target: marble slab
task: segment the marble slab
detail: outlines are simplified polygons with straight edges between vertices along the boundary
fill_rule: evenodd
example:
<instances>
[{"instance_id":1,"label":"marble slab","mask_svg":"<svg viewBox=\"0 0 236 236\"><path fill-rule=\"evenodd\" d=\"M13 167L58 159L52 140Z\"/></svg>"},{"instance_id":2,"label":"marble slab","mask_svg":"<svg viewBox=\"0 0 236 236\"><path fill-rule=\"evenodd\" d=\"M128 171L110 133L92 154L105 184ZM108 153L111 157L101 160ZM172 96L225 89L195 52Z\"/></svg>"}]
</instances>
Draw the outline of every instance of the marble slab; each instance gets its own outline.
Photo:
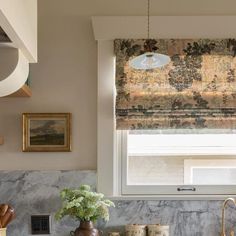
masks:
<instances>
[{"instance_id":1,"label":"marble slab","mask_svg":"<svg viewBox=\"0 0 236 236\"><path fill-rule=\"evenodd\" d=\"M66 187L76 188L83 184L89 184L95 188L96 184L96 171L12 171L8 172L4 171L0 171L0 202L8 203L15 207L17 216L15 220L8 228L8 236L30 236L30 215L41 214L51 214L51 235L56 236L68 236L70 231L77 227L78 223L68 217L59 222L54 220L55 213L60 206L59 191ZM133 223L148 224L160 223L170 225L170 236L215 236L220 235L221 213L222 201L136 201L132 201L116 201L116 209L111 209L110 220L107 224L100 220L97 225L105 234L110 231L118 230L124 233L124 225ZM230 207L229 208L226 215L227 219L227 228L233 228L236 232L236 210Z\"/></svg>"},{"instance_id":2,"label":"marble slab","mask_svg":"<svg viewBox=\"0 0 236 236\"><path fill-rule=\"evenodd\" d=\"M100 225L107 231L114 229L123 231L124 229L121 225L134 223L145 224L155 224L170 225L170 236L215 236L220 235L221 213L221 208L222 202L218 201L121 201L116 203L117 208L111 211L111 221L104 225ZM231 215L231 221L226 223L232 228L236 221L236 210L235 215Z\"/></svg>"},{"instance_id":3,"label":"marble slab","mask_svg":"<svg viewBox=\"0 0 236 236\"><path fill-rule=\"evenodd\" d=\"M66 219L60 222L56 222L54 219L55 212L59 209L60 206L59 191L64 188L76 188L83 184L88 184L95 187L96 179L96 173L93 171L23 171L14 171L8 172L0 171L0 202L12 204L11 205L15 208L17 217L9 226L7 236L26 236L31 235L30 224L30 216L40 214L51 214L51 227L52 225L51 235L64 236L69 234L67 233L75 228L78 223L70 219Z\"/></svg>"}]
</instances>

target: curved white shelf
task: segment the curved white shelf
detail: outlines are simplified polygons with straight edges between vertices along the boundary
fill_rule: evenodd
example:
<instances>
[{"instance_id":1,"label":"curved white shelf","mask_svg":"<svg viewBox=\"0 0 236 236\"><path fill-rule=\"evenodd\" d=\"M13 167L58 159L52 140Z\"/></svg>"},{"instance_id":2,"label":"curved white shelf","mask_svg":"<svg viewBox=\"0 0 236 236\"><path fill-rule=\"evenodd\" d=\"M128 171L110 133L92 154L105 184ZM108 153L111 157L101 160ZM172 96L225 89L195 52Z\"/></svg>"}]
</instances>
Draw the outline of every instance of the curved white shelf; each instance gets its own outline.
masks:
<instances>
[{"instance_id":1,"label":"curved white shelf","mask_svg":"<svg viewBox=\"0 0 236 236\"><path fill-rule=\"evenodd\" d=\"M17 54L18 58L17 59L17 63L15 68L8 77L3 80L0 81L0 97L3 97L11 94L19 90L25 83L28 77L29 73L29 62L28 60L21 51L19 48Z\"/></svg>"}]
</instances>

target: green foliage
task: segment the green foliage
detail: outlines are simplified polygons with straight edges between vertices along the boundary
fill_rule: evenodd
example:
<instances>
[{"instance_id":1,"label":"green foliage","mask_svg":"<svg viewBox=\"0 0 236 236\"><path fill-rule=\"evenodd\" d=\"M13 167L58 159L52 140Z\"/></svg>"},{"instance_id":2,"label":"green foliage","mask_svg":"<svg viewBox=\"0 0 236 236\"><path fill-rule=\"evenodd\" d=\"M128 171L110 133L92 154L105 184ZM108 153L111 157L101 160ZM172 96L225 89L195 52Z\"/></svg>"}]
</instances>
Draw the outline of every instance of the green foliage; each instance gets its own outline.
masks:
<instances>
[{"instance_id":1,"label":"green foliage","mask_svg":"<svg viewBox=\"0 0 236 236\"><path fill-rule=\"evenodd\" d=\"M56 214L55 218L58 220L62 219L65 216L70 216L78 220L83 221L95 221L100 218L101 218L107 221L109 220L109 207L116 207L112 201L105 199L103 194L95 192L92 192L90 186L86 185L82 185L79 189L65 189L60 192L60 196L62 200L62 207Z\"/></svg>"}]
</instances>

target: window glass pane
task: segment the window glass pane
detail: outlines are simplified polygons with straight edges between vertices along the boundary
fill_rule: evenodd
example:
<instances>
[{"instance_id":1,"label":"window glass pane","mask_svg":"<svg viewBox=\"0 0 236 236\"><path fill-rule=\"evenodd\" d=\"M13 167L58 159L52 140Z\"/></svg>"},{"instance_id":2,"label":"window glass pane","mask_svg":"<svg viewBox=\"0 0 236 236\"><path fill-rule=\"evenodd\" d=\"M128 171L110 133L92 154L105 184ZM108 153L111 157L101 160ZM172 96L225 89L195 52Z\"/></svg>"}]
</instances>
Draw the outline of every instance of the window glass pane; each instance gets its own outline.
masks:
<instances>
[{"instance_id":1,"label":"window glass pane","mask_svg":"<svg viewBox=\"0 0 236 236\"><path fill-rule=\"evenodd\" d=\"M232 168L228 167L229 168L194 168L192 172L192 184L200 185L209 184L209 185L213 184L225 185L236 184L236 168Z\"/></svg>"},{"instance_id":2,"label":"window glass pane","mask_svg":"<svg viewBox=\"0 0 236 236\"><path fill-rule=\"evenodd\" d=\"M183 167L183 158L179 157L178 158L174 157L168 157L146 156L129 156L128 161L128 184L137 185L164 185L168 184L173 185L182 185L184 176Z\"/></svg>"},{"instance_id":3,"label":"window glass pane","mask_svg":"<svg viewBox=\"0 0 236 236\"><path fill-rule=\"evenodd\" d=\"M218 132L206 133L202 132L185 134L181 133L174 134L166 131L162 132L150 131L129 131L128 134L127 180L127 185L189 185L193 184L202 185L216 184L214 185L228 184L226 185L236 184L236 135L233 130L223 133Z\"/></svg>"}]
</instances>

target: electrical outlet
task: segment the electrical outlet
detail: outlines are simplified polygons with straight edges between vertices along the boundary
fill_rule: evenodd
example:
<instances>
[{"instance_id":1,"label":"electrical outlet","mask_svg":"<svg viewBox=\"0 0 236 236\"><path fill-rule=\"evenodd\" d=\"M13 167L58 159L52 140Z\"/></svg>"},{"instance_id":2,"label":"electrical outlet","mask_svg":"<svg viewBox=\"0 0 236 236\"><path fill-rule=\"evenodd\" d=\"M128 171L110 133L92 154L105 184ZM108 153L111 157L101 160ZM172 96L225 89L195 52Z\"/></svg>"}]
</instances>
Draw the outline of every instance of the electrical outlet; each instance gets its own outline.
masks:
<instances>
[{"instance_id":1,"label":"electrical outlet","mask_svg":"<svg viewBox=\"0 0 236 236\"><path fill-rule=\"evenodd\" d=\"M32 235L46 235L50 234L50 216L48 215L32 215L31 218L31 231Z\"/></svg>"}]
</instances>

